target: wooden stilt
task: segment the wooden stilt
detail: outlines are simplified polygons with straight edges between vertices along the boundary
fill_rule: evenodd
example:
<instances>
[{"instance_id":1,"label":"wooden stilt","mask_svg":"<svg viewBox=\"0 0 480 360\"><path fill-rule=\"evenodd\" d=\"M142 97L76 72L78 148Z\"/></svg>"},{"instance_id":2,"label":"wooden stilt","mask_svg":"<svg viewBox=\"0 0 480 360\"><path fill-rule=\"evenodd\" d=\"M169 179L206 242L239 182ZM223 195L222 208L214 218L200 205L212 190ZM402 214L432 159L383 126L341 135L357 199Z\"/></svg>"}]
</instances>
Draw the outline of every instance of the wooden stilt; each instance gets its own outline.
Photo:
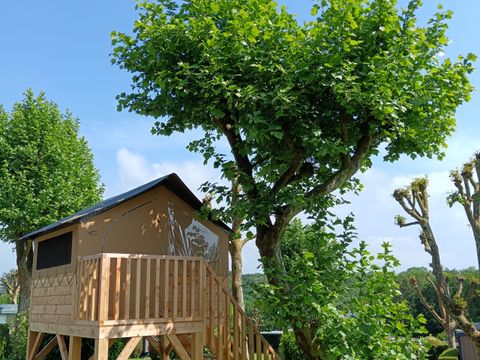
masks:
<instances>
[{"instance_id":1,"label":"wooden stilt","mask_svg":"<svg viewBox=\"0 0 480 360\"><path fill-rule=\"evenodd\" d=\"M93 356L93 360L108 360L109 339L95 339L95 351Z\"/></svg>"},{"instance_id":2,"label":"wooden stilt","mask_svg":"<svg viewBox=\"0 0 480 360\"><path fill-rule=\"evenodd\" d=\"M81 353L82 337L70 336L69 343L69 349L68 360L80 360L81 358Z\"/></svg>"},{"instance_id":3,"label":"wooden stilt","mask_svg":"<svg viewBox=\"0 0 480 360\"><path fill-rule=\"evenodd\" d=\"M41 341L43 338L44 334L42 333L37 332L29 331L27 342L27 358L28 360L32 360L37 353L39 349Z\"/></svg>"},{"instance_id":4,"label":"wooden stilt","mask_svg":"<svg viewBox=\"0 0 480 360\"><path fill-rule=\"evenodd\" d=\"M64 360L68 360L68 352L67 347L65 343L64 336L59 334L56 334L57 341L61 356L61 359Z\"/></svg>"},{"instance_id":5,"label":"wooden stilt","mask_svg":"<svg viewBox=\"0 0 480 360\"><path fill-rule=\"evenodd\" d=\"M191 359L194 360L203 360L203 353L204 337L204 333L202 332L192 333L191 354Z\"/></svg>"}]
</instances>

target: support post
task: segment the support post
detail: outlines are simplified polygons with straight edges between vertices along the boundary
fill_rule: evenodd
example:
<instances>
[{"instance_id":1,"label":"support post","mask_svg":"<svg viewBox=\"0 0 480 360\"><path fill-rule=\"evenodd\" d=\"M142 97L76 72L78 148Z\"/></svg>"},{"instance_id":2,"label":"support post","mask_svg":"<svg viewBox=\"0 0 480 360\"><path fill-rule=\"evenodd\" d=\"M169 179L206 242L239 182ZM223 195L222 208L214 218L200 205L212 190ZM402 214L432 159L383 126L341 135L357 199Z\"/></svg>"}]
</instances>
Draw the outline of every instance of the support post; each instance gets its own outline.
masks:
<instances>
[{"instance_id":1,"label":"support post","mask_svg":"<svg viewBox=\"0 0 480 360\"><path fill-rule=\"evenodd\" d=\"M100 282L99 301L98 305L99 307L98 314L99 324L102 325L104 321L108 319L109 305L109 291L110 269L110 258L103 254L102 254L100 266Z\"/></svg>"},{"instance_id":2,"label":"support post","mask_svg":"<svg viewBox=\"0 0 480 360\"><path fill-rule=\"evenodd\" d=\"M191 355L191 359L194 360L203 360L203 353L204 337L204 333L202 332L201 332L192 333Z\"/></svg>"},{"instance_id":3,"label":"support post","mask_svg":"<svg viewBox=\"0 0 480 360\"><path fill-rule=\"evenodd\" d=\"M59 334L56 334L57 341L62 360L68 360L68 356L69 358L67 347L64 338L64 336Z\"/></svg>"},{"instance_id":4,"label":"support post","mask_svg":"<svg viewBox=\"0 0 480 360\"><path fill-rule=\"evenodd\" d=\"M69 351L68 360L80 360L81 358L81 353L82 337L70 336L69 345Z\"/></svg>"},{"instance_id":5,"label":"support post","mask_svg":"<svg viewBox=\"0 0 480 360\"><path fill-rule=\"evenodd\" d=\"M93 360L108 360L109 339L95 339L95 348L93 358Z\"/></svg>"},{"instance_id":6,"label":"support post","mask_svg":"<svg viewBox=\"0 0 480 360\"><path fill-rule=\"evenodd\" d=\"M30 360L34 358L38 351L40 346L40 344L44 334L38 332L30 331L28 332L27 345L27 360Z\"/></svg>"}]
</instances>

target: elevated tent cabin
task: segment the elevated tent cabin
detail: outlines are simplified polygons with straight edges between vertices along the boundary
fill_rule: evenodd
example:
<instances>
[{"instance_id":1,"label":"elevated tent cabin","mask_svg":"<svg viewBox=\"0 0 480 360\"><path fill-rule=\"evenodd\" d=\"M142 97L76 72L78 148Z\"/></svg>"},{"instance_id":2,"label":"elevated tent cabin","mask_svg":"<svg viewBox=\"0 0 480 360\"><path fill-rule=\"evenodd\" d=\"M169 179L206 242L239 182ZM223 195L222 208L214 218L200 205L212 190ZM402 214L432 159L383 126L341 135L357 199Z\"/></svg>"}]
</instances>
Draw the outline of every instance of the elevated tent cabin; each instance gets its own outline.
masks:
<instances>
[{"instance_id":1,"label":"elevated tent cabin","mask_svg":"<svg viewBox=\"0 0 480 360\"><path fill-rule=\"evenodd\" d=\"M146 337L151 347L168 359L168 354L174 350L181 359L203 359L204 350L222 360L253 358L255 353L266 360L276 358L275 354L228 292L226 285L228 270L228 242L229 228L221 222L200 219L196 213L203 205L175 174L171 174L97 204L52 224L25 235L22 240L34 239L34 258L31 289L30 320L27 360L42 359L57 346L63 359L81 359L81 338L95 338L95 351L91 359L108 359L108 348L118 339L129 338L118 359L127 359L142 337Z\"/></svg>"}]
</instances>

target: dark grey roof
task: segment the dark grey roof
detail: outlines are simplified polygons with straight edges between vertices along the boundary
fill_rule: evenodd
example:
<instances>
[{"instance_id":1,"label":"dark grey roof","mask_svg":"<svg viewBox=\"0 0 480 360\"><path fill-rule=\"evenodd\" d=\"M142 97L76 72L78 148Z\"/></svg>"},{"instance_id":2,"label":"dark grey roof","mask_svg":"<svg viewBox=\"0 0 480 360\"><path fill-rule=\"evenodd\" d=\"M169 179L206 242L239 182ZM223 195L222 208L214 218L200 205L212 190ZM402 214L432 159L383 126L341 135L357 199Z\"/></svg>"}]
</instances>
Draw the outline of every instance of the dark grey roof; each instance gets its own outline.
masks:
<instances>
[{"instance_id":1,"label":"dark grey roof","mask_svg":"<svg viewBox=\"0 0 480 360\"><path fill-rule=\"evenodd\" d=\"M159 178L136 188L98 203L86 209L80 211L51 224L29 233L21 237L20 240L25 240L35 238L58 229L86 220L125 202L142 194L160 186L164 186L196 210L201 209L202 202L198 199L175 173ZM227 225L219 221L213 222L230 232L231 230Z\"/></svg>"},{"instance_id":2,"label":"dark grey roof","mask_svg":"<svg viewBox=\"0 0 480 360\"><path fill-rule=\"evenodd\" d=\"M16 304L0 304L0 315L4 315L13 314L13 315L17 314L18 309L18 305Z\"/></svg>"}]
</instances>

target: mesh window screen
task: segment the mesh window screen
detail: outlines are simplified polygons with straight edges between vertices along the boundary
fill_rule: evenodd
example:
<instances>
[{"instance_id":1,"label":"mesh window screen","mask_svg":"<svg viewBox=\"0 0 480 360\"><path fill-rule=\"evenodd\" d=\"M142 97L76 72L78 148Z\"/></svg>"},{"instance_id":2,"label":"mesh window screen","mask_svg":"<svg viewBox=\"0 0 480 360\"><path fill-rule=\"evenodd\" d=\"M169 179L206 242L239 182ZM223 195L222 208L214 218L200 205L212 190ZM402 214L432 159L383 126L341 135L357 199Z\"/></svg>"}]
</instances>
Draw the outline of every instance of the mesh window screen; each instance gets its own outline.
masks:
<instances>
[{"instance_id":1,"label":"mesh window screen","mask_svg":"<svg viewBox=\"0 0 480 360\"><path fill-rule=\"evenodd\" d=\"M54 267L71 263L72 243L72 232L70 232L39 242L38 241L37 260L36 270Z\"/></svg>"}]
</instances>

